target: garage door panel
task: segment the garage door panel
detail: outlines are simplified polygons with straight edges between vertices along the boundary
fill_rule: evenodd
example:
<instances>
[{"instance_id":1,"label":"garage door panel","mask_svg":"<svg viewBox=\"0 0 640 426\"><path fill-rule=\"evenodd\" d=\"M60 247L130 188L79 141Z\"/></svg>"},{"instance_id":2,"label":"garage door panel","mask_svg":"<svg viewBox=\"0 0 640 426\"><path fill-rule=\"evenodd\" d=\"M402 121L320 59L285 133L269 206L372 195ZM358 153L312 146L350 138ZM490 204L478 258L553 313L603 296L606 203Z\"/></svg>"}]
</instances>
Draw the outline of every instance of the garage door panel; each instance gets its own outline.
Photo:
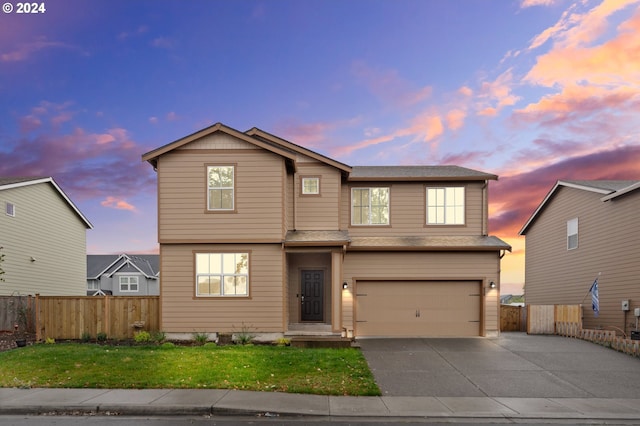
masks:
<instances>
[{"instance_id":1,"label":"garage door panel","mask_svg":"<svg viewBox=\"0 0 640 426\"><path fill-rule=\"evenodd\" d=\"M419 281L385 281L375 282L370 281L357 283L356 306L357 335L376 337L384 336L395 337L454 336L478 336L480 332L480 283L476 281L459 281L441 282Z\"/></svg>"}]
</instances>

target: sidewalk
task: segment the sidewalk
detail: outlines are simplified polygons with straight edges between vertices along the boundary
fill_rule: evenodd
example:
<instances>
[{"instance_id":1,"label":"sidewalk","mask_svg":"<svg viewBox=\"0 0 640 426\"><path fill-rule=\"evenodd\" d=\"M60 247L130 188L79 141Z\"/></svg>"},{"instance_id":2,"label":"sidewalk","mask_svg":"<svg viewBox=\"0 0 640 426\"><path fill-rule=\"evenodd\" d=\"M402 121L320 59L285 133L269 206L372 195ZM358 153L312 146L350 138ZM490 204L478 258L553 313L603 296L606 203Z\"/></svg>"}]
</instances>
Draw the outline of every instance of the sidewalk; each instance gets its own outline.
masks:
<instances>
[{"instance_id":1,"label":"sidewalk","mask_svg":"<svg viewBox=\"0 0 640 426\"><path fill-rule=\"evenodd\" d=\"M55 413L83 413L157 416L170 415L260 415L356 417L441 418L445 419L464 418L509 419L640 420L640 399L602 398L540 398L466 397L359 397L329 396L225 390L179 390L163 389L141 390L75 389L52 389L38 388L32 389L0 388L0 415Z\"/></svg>"}]
</instances>

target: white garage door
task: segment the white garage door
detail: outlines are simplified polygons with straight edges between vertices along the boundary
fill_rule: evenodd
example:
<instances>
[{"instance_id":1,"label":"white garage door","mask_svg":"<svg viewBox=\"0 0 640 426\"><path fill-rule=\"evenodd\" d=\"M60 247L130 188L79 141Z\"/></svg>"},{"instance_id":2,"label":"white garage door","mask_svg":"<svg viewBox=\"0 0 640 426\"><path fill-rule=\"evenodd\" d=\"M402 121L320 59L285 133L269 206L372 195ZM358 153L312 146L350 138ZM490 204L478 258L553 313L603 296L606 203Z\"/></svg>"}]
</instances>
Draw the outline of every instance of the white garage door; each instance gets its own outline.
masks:
<instances>
[{"instance_id":1,"label":"white garage door","mask_svg":"<svg viewBox=\"0 0 640 426\"><path fill-rule=\"evenodd\" d=\"M356 283L356 336L361 337L463 337L480 336L481 286L479 281L365 281Z\"/></svg>"}]
</instances>

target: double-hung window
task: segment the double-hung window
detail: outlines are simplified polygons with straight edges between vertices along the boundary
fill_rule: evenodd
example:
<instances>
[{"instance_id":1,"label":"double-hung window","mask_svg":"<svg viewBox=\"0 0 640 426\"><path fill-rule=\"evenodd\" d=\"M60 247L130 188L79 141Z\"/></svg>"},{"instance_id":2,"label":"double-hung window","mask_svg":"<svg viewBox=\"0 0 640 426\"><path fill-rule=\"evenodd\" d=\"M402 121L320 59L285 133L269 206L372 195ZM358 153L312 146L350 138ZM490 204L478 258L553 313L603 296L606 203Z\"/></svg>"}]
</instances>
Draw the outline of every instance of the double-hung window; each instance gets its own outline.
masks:
<instances>
[{"instance_id":1,"label":"double-hung window","mask_svg":"<svg viewBox=\"0 0 640 426\"><path fill-rule=\"evenodd\" d=\"M119 276L119 287L121 292L139 292L138 278L137 276Z\"/></svg>"},{"instance_id":2,"label":"double-hung window","mask_svg":"<svg viewBox=\"0 0 640 426\"><path fill-rule=\"evenodd\" d=\"M432 187L426 189L426 221L427 225L465 225L465 187Z\"/></svg>"},{"instance_id":3,"label":"double-hung window","mask_svg":"<svg viewBox=\"0 0 640 426\"><path fill-rule=\"evenodd\" d=\"M386 187L374 187L372 188L352 188L351 193L351 225L389 225L390 211L390 189Z\"/></svg>"},{"instance_id":4,"label":"double-hung window","mask_svg":"<svg viewBox=\"0 0 640 426\"><path fill-rule=\"evenodd\" d=\"M207 195L207 203L209 211L230 211L234 210L234 196L235 170L235 166L207 166L207 184L208 188Z\"/></svg>"},{"instance_id":5,"label":"double-hung window","mask_svg":"<svg viewBox=\"0 0 640 426\"><path fill-rule=\"evenodd\" d=\"M578 245L578 217L567 221L567 250L577 249Z\"/></svg>"},{"instance_id":6,"label":"double-hung window","mask_svg":"<svg viewBox=\"0 0 640 426\"><path fill-rule=\"evenodd\" d=\"M248 296L249 284L249 253L196 253L196 297L227 297Z\"/></svg>"}]
</instances>

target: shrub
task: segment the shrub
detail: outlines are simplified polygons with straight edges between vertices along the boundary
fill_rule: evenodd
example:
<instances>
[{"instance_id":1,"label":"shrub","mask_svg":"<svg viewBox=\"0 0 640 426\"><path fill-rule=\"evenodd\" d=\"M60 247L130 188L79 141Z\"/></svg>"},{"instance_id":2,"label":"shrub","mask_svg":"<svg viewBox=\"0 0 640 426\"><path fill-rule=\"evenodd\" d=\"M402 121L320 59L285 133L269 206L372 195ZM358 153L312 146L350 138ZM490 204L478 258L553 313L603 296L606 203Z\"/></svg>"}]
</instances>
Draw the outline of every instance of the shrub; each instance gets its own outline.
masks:
<instances>
[{"instance_id":1,"label":"shrub","mask_svg":"<svg viewBox=\"0 0 640 426\"><path fill-rule=\"evenodd\" d=\"M244 321L239 332L235 333L235 339L236 343L238 343L242 345L246 345L250 343L254 338L255 337L250 331L251 327L244 324Z\"/></svg>"},{"instance_id":2,"label":"shrub","mask_svg":"<svg viewBox=\"0 0 640 426\"><path fill-rule=\"evenodd\" d=\"M55 339L53 338L47 337L45 340L45 344L55 344Z\"/></svg>"},{"instance_id":3,"label":"shrub","mask_svg":"<svg viewBox=\"0 0 640 426\"><path fill-rule=\"evenodd\" d=\"M105 342L107 339L107 334L104 332L101 332L97 333L96 339L100 342Z\"/></svg>"},{"instance_id":4,"label":"shrub","mask_svg":"<svg viewBox=\"0 0 640 426\"><path fill-rule=\"evenodd\" d=\"M81 341L85 343L91 341L92 337L90 333L85 331L85 332L82 333L81 337Z\"/></svg>"},{"instance_id":5,"label":"shrub","mask_svg":"<svg viewBox=\"0 0 640 426\"><path fill-rule=\"evenodd\" d=\"M276 345L279 346L288 346L290 345L291 341L289 338L281 337L276 340Z\"/></svg>"},{"instance_id":6,"label":"shrub","mask_svg":"<svg viewBox=\"0 0 640 426\"><path fill-rule=\"evenodd\" d=\"M193 335L193 337L196 343L200 345L204 345L207 342L208 338L208 333L204 332L194 332Z\"/></svg>"},{"instance_id":7,"label":"shrub","mask_svg":"<svg viewBox=\"0 0 640 426\"><path fill-rule=\"evenodd\" d=\"M134 339L136 343L147 343L151 341L152 340L151 335L148 331L141 330L143 331L139 331L134 334Z\"/></svg>"},{"instance_id":8,"label":"shrub","mask_svg":"<svg viewBox=\"0 0 640 426\"><path fill-rule=\"evenodd\" d=\"M152 336L152 340L158 343L161 343L165 341L166 340L166 336L165 332L161 331L155 331Z\"/></svg>"}]
</instances>

